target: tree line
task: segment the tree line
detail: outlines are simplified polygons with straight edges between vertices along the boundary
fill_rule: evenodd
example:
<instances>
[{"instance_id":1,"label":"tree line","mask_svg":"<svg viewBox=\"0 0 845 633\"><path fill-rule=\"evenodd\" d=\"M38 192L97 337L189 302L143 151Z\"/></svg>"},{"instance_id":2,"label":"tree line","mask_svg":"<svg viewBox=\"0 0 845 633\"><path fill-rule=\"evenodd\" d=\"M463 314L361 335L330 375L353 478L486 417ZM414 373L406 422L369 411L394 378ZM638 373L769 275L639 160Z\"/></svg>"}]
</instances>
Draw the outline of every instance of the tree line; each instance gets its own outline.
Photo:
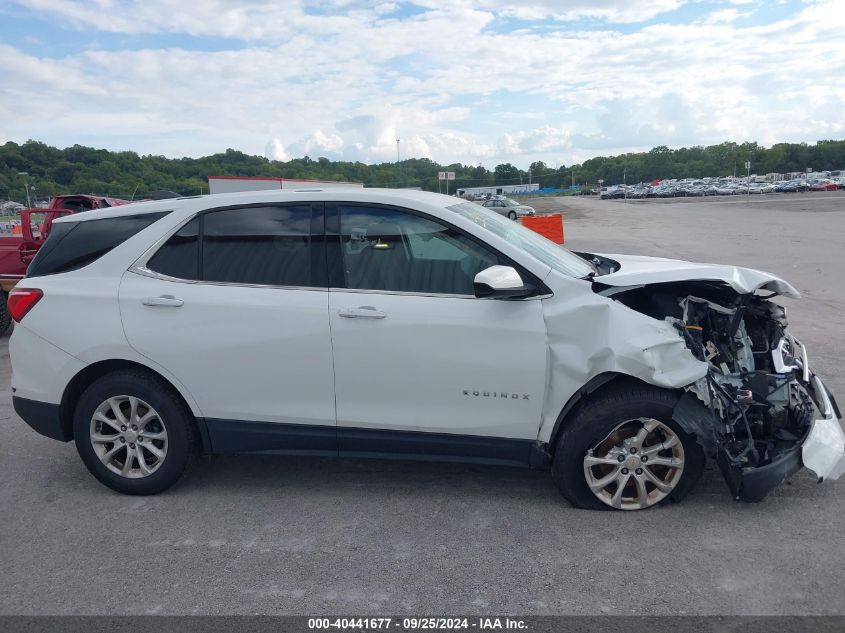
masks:
<instances>
[{"instance_id":1,"label":"tree line","mask_svg":"<svg viewBox=\"0 0 845 633\"><path fill-rule=\"evenodd\" d=\"M207 175L260 176L361 182L371 187L418 187L432 192L441 189L436 172L454 170L457 179L449 184L451 192L458 188L536 182L542 187L563 188L573 185L592 185L601 180L608 184L645 182L657 179L715 176L746 175L745 162L750 161L752 174L799 172L811 168L817 171L845 168L845 140L822 140L815 143L780 143L767 148L755 143L726 143L710 146L672 149L662 145L645 152L591 158L580 164L553 166L535 160L526 171L506 162L490 170L480 165L442 165L426 158L368 165L361 162L333 161L323 157L313 159L307 156L283 162L228 149L224 152L199 158L169 158L126 151L115 152L78 145L62 149L31 140L21 144L7 142L0 146L0 198L25 202L28 188L31 197L42 199L62 193L95 193L131 199L145 198L157 190L169 190L184 195L208 193Z\"/></svg>"}]
</instances>

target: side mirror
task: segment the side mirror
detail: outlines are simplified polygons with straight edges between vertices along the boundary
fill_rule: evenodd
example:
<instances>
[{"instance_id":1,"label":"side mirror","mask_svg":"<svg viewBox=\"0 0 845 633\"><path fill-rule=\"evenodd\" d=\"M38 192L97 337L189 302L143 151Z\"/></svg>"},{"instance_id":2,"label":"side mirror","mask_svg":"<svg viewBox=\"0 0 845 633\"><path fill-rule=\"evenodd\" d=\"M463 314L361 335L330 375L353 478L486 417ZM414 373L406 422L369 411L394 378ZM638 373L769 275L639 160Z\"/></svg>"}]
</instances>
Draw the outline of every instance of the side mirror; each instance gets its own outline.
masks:
<instances>
[{"instance_id":1,"label":"side mirror","mask_svg":"<svg viewBox=\"0 0 845 633\"><path fill-rule=\"evenodd\" d=\"M513 267L507 266L495 265L481 271L474 277L474 286L475 296L479 298L518 299L532 296L537 293L537 288L529 284L525 284L519 274Z\"/></svg>"}]
</instances>

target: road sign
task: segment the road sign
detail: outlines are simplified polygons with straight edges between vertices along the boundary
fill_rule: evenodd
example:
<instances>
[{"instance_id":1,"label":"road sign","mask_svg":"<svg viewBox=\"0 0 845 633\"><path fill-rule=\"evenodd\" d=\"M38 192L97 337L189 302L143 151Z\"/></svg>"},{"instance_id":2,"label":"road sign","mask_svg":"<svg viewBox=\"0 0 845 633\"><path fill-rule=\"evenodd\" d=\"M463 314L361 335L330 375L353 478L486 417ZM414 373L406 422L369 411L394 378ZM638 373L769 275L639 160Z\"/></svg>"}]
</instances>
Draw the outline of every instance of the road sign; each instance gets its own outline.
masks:
<instances>
[{"instance_id":1,"label":"road sign","mask_svg":"<svg viewBox=\"0 0 845 633\"><path fill-rule=\"evenodd\" d=\"M446 172L438 172L438 180L446 180Z\"/></svg>"},{"instance_id":2,"label":"road sign","mask_svg":"<svg viewBox=\"0 0 845 633\"><path fill-rule=\"evenodd\" d=\"M746 171L747 170L749 170L751 166L751 165L750 161L746 161L745 164Z\"/></svg>"},{"instance_id":3,"label":"road sign","mask_svg":"<svg viewBox=\"0 0 845 633\"><path fill-rule=\"evenodd\" d=\"M455 180L455 172L438 172L438 179L441 180Z\"/></svg>"},{"instance_id":4,"label":"road sign","mask_svg":"<svg viewBox=\"0 0 845 633\"><path fill-rule=\"evenodd\" d=\"M448 180L455 180L455 172L446 172L447 181Z\"/></svg>"}]
</instances>

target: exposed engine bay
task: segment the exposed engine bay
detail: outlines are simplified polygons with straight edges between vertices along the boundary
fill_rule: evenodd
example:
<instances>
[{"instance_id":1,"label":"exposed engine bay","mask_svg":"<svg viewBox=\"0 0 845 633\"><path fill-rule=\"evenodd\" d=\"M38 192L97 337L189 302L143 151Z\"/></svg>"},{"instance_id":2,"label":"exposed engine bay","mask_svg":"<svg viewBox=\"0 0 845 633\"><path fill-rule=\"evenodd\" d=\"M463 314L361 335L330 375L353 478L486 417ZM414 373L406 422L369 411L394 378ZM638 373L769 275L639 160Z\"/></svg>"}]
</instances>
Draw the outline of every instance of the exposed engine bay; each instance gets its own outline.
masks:
<instances>
[{"instance_id":1,"label":"exposed engine bay","mask_svg":"<svg viewBox=\"0 0 845 633\"><path fill-rule=\"evenodd\" d=\"M643 314L671 323L678 331L695 357L708 365L707 375L684 389L708 407L712 429L698 430L699 441L710 456L715 458L735 498L757 502L803 465L801 449L813 429L814 420L820 416L832 417L831 407L841 417L832 397L810 370L806 351L802 344L788 333L785 308L771 301L775 294L741 293L720 282L692 281L653 284L630 288L601 287L599 277L596 290Z\"/></svg>"}]
</instances>

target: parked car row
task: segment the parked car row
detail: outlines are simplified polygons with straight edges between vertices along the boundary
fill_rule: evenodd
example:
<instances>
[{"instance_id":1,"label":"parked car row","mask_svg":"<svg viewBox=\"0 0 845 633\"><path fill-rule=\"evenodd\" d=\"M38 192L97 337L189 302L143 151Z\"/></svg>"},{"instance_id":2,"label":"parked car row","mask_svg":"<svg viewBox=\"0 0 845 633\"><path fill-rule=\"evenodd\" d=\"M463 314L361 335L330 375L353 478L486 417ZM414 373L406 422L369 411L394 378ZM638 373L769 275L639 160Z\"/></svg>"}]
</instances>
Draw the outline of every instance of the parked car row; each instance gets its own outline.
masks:
<instances>
[{"instance_id":1,"label":"parked car row","mask_svg":"<svg viewBox=\"0 0 845 633\"><path fill-rule=\"evenodd\" d=\"M810 181L802 179L769 183L734 181L726 179L680 180L662 181L658 184L640 183L636 185L617 185L601 189L600 199L622 199L688 197L703 196L760 194L817 191L831 191L845 188L845 177L829 179L821 179Z\"/></svg>"}]
</instances>

